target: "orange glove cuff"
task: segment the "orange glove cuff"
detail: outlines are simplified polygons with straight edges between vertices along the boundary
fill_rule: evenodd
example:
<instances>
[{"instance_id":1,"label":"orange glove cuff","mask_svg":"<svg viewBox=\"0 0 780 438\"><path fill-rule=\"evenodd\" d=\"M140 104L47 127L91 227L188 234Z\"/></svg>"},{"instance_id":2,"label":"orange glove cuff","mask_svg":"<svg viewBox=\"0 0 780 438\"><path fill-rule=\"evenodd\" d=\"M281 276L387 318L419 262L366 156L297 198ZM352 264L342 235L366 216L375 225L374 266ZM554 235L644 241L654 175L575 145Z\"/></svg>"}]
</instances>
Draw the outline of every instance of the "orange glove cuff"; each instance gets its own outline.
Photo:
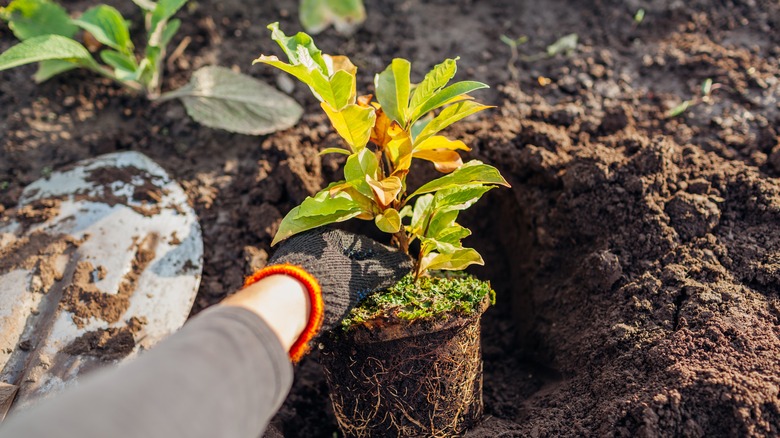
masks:
<instances>
[{"instance_id":1,"label":"orange glove cuff","mask_svg":"<svg viewBox=\"0 0 780 438\"><path fill-rule=\"evenodd\" d=\"M310 312L306 327L291 348L289 352L290 359L293 363L297 363L310 349L309 343L319 331L322 325L324 314L324 306L321 289L318 280L301 267L290 264L279 264L266 267L245 278L244 288L266 277L279 274L291 276L301 282L306 288L310 304Z\"/></svg>"}]
</instances>

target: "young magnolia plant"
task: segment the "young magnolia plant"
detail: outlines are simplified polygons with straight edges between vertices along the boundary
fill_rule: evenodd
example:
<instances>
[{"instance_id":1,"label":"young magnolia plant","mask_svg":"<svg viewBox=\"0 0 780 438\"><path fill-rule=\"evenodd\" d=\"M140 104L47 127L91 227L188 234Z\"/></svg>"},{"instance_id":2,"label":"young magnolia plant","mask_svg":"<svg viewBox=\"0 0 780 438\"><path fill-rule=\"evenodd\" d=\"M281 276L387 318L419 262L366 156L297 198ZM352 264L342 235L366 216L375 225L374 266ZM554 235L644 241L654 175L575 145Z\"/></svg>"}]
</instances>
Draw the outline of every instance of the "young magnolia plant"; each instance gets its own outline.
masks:
<instances>
[{"instance_id":1,"label":"young magnolia plant","mask_svg":"<svg viewBox=\"0 0 780 438\"><path fill-rule=\"evenodd\" d=\"M333 183L289 212L283 220L272 244L305 230L354 218L373 220L379 229L392 235L392 242L408 254L412 242L419 241L420 248L416 264L416 278L430 270L462 270L470 264L483 264L481 256L473 249L463 247L461 240L471 232L456 222L459 212L471 206L486 192L499 185L509 186L496 168L475 160L463 164L458 152L471 150L462 141L449 139L438 133L458 120L491 107L475 102L467 93L488 87L482 83L467 80L447 85L455 74L457 58L446 60L432 69L418 85L410 82L411 63L397 57L384 71L375 77L376 103L370 95L358 96L356 92L356 67L347 57L325 55L317 48L309 35L302 32L288 38L275 23L268 26L274 39L289 58L287 64L274 56L261 56L253 62L269 64L292 75L310 87L337 132L345 141L347 148L326 148L322 153L338 153L348 155L344 169L344 180ZM407 178L413 159L429 160L439 172L446 174L423 185L411 193L407 193Z\"/></svg>"},{"instance_id":2,"label":"young magnolia plant","mask_svg":"<svg viewBox=\"0 0 780 438\"><path fill-rule=\"evenodd\" d=\"M0 55L0 71L37 62L39 67L33 78L39 84L61 73L79 68L89 70L113 80L134 92L142 93L151 100L181 99L190 115L203 125L246 134L264 134L292 126L300 117L302 110L292 99L257 80L222 67L208 66L195 72L189 84L172 92L160 95L164 62L168 46L180 27L182 21L172 17L186 4L188 0L132 0L143 12L146 44L143 51L136 52L131 36L130 22L114 7L102 4L89 9L73 20L64 8L50 0L13 0L5 7L0 7L0 19L7 22L14 34L21 42ZM85 44L74 39L81 30ZM95 51L102 63L96 59L87 47Z\"/></svg>"}]
</instances>

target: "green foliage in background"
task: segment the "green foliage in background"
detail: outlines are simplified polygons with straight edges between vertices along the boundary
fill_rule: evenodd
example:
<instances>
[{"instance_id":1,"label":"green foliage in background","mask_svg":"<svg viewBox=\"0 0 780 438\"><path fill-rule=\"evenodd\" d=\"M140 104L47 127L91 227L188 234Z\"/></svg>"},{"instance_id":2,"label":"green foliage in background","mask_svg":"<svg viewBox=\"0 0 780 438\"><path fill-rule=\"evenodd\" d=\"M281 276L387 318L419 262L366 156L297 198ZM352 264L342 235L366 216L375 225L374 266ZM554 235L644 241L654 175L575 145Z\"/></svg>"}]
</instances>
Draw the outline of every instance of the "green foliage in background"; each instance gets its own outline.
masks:
<instances>
[{"instance_id":1,"label":"green foliage in background","mask_svg":"<svg viewBox=\"0 0 780 438\"><path fill-rule=\"evenodd\" d=\"M348 35L353 33L365 20L366 16L366 12L362 0L301 0L299 12L299 18L302 25L306 31L312 34L317 34L332 24L337 32Z\"/></svg>"},{"instance_id":2,"label":"green foliage in background","mask_svg":"<svg viewBox=\"0 0 780 438\"><path fill-rule=\"evenodd\" d=\"M0 17L21 42L0 55L0 71L32 63L38 63L38 69L33 78L39 84L59 74L78 68L86 69L113 80L134 92L142 93L151 100L159 99L167 47L181 26L181 20L172 17L186 4L187 0L133 0L143 15L146 47L138 54L131 38L131 23L114 7L103 4L88 9L75 19L71 18L65 9L50 0L12 0L9 5L0 9ZM177 97L182 99L190 115L204 125L247 134L263 134L292 126L300 117L302 110L292 99L255 79L215 67L207 67L193 74L193 82L172 94L162 96L162 100ZM85 41L91 37L97 47L94 54L76 38L81 31ZM236 88L242 88L242 93L235 92ZM275 102L271 106L262 102Z\"/></svg>"}]
</instances>

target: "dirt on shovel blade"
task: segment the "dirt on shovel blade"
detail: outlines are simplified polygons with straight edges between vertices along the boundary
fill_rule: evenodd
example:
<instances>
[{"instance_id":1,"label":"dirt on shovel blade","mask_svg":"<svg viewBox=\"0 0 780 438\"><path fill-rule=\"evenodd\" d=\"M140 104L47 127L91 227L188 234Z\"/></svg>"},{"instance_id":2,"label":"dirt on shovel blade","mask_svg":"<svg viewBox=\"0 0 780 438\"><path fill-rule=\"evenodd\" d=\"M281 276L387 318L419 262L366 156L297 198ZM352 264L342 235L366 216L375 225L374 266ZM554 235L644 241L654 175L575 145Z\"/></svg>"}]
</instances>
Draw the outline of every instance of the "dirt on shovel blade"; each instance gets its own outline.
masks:
<instances>
[{"instance_id":1,"label":"dirt on shovel blade","mask_svg":"<svg viewBox=\"0 0 780 438\"><path fill-rule=\"evenodd\" d=\"M472 146L471 156L497 165L514 187L491 192L460 221L475 233L465 242L482 252L487 266L473 271L494 284L499 304L483 316L485 423L470 433L474 436L770 436L780 435L780 202L779 87L780 5L774 0L623 1L527 0L367 2L368 21L351 39L326 31L317 37L318 46L329 53L347 54L360 67L358 89L371 91L372 78L396 56L413 60L413 82L446 57L460 56L458 78L478 80L492 85L477 98L499 107L446 133ZM205 268L195 312L213 304L241 286L242 276L266 263L273 235L283 214L332 180L340 179L343 156L318 156L318 151L340 143L306 86L296 87L292 96L306 106L306 115L295 128L259 139L204 128L191 121L177 101L155 106L86 71L73 71L36 86L30 79L34 66L0 72L0 210L14 206L23 187L54 168L106 152L131 149L146 153L182 183L203 227ZM172 46L190 37L186 53L166 69L165 90L185 85L193 69L208 64L235 65L248 72L253 55L279 53L262 25L280 19L282 28L298 30L297 1L254 2L204 0L178 14L184 23ZM316 351L297 368L293 389L273 423L287 436L331 437L337 429ZM547 47L571 32L579 37L574 50L547 58ZM511 77L510 49L500 37L530 37L518 50L517 77ZM107 1L139 24L141 19L130 2ZM255 66L250 73L273 84L277 72ZM0 25L0 50L16 43L8 28ZM668 112L686 101L694 102L674 118ZM701 85L711 78L712 92L704 99ZM95 4L79 1L71 8L82 11Z\"/></svg>"}]
</instances>

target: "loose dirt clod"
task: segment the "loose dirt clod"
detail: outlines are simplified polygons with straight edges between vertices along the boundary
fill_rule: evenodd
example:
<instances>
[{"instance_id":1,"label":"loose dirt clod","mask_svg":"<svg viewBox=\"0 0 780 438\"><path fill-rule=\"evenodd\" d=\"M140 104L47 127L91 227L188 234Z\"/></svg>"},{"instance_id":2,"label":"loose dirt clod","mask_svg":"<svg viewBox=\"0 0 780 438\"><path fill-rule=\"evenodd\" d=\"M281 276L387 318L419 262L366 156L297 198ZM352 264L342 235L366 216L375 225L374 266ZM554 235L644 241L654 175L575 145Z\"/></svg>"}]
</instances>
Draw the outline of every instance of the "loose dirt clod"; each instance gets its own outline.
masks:
<instances>
[{"instance_id":1,"label":"loose dirt clod","mask_svg":"<svg viewBox=\"0 0 780 438\"><path fill-rule=\"evenodd\" d=\"M95 197L82 194L76 196L76 200L92 200L112 206L120 204L125 205L142 215L149 217L156 215L162 210L158 204L167 193L156 184L153 177L147 172L132 166L124 167L100 167L92 170L86 180L103 187L103 192L101 196ZM111 187L124 184L133 188L133 194L128 198L114 194ZM129 200L141 203L141 206L129 204Z\"/></svg>"},{"instance_id":2,"label":"loose dirt clod","mask_svg":"<svg viewBox=\"0 0 780 438\"><path fill-rule=\"evenodd\" d=\"M65 289L61 304L62 308L72 313L73 322L79 327L85 326L90 318L97 318L110 323L116 322L123 316L130 304L130 298L135 291L137 280L155 256L155 249L157 244L158 236L153 234L147 236L136 245L136 254L132 262L131 269L124 277L116 294L105 293L95 286L93 274L97 270L90 262L80 261L77 265L71 282Z\"/></svg>"},{"instance_id":3,"label":"loose dirt clod","mask_svg":"<svg viewBox=\"0 0 780 438\"><path fill-rule=\"evenodd\" d=\"M47 293L54 283L62 279L63 273L61 267L57 262L58 258L76 248L82 242L72 237L65 235L52 236L43 231L35 231L29 235L16 240L0 249L0 275L4 274L16 269L34 270L31 286L31 291L41 293Z\"/></svg>"},{"instance_id":4,"label":"loose dirt clod","mask_svg":"<svg viewBox=\"0 0 780 438\"><path fill-rule=\"evenodd\" d=\"M69 345L62 350L65 354L94 356L106 361L110 361L123 358L132 352L135 346L135 342L132 330L128 327L110 328L97 330L88 332L76 339Z\"/></svg>"}]
</instances>

